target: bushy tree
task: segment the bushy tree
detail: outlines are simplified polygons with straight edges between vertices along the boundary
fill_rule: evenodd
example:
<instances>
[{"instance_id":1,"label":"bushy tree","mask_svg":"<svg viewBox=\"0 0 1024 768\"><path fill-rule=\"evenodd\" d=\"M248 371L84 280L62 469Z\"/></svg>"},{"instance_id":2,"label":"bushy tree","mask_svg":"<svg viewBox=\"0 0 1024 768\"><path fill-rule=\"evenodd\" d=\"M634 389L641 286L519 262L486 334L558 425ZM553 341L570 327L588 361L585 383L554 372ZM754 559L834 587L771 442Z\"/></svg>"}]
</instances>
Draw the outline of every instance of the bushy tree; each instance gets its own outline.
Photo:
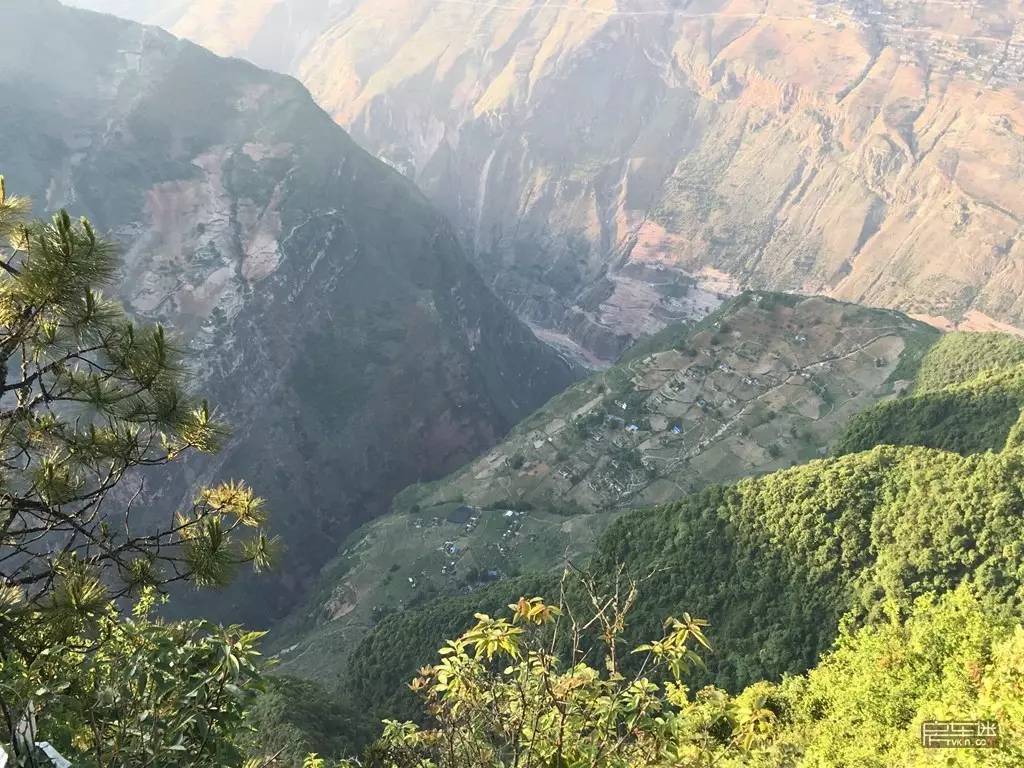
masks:
<instances>
[{"instance_id":1,"label":"bushy tree","mask_svg":"<svg viewBox=\"0 0 1024 768\"><path fill-rule=\"evenodd\" d=\"M889 620L857 629L849 622L833 648L808 675L789 679L775 689L774 697L786 702L786 718L778 737L800 755L799 765L811 768L854 766L861 768L915 768L919 766L946 766L1008 768L1024 765L1024 627L992 612L970 589L962 588L938 598L930 595L918 598L910 615L900 620L897 605L888 604ZM928 749L920 741L923 721L988 721L997 724L999 739L995 748L967 749Z\"/></svg>"},{"instance_id":2,"label":"bushy tree","mask_svg":"<svg viewBox=\"0 0 1024 768\"><path fill-rule=\"evenodd\" d=\"M247 632L239 627L222 628L203 621L163 623L150 616L156 602L154 591L147 589L126 618L111 604L82 626L82 632L67 636L35 658L11 656L4 662L3 682L8 699L28 703L25 713L33 724L16 738L16 756L23 765L33 765L38 756L31 743L36 738L50 742L78 768L118 768L132 766L236 766L242 762L246 715L262 685L257 643L262 633Z\"/></svg>"},{"instance_id":3,"label":"bushy tree","mask_svg":"<svg viewBox=\"0 0 1024 768\"><path fill-rule=\"evenodd\" d=\"M223 636L202 625L171 626L138 618L120 625L115 604L178 581L214 586L225 582L239 563L267 567L272 543L264 532L264 504L246 485L231 483L199 491L195 503L166 519L157 519L142 506L141 472L177 461L192 451L214 451L226 432L206 403L187 393L184 356L161 326L141 327L130 322L118 305L97 292L114 280L117 264L114 247L99 236L85 219L74 223L64 210L48 221L29 219L27 200L8 195L0 178L0 336L0 714L11 744L25 743L29 722L45 720L51 692L76 690L88 699L83 673L98 686L120 666L130 658L139 675L158 675L170 661L134 654L151 644L202 649L199 655L174 662L179 684L194 674L214 674L204 654L214 648L247 649L253 638L235 631ZM90 746L97 765L167 765L174 761L155 758L136 763L118 756L132 752L116 728L106 728L98 709L90 709L88 718L96 721ZM82 743L83 736L64 697L68 731ZM157 707L137 713L149 722L143 732L170 709ZM192 715L212 734L215 719L194 709ZM25 745L16 752L19 762L33 759Z\"/></svg>"},{"instance_id":4,"label":"bushy tree","mask_svg":"<svg viewBox=\"0 0 1024 768\"><path fill-rule=\"evenodd\" d=\"M943 595L918 598L908 616L891 600L881 607L886 619L862 628L848 619L835 646L809 674L753 683L735 696L713 686L692 692L685 684L687 671L701 664L701 654L711 652L704 622L685 615L668 621L663 639L633 647L628 655L642 660L637 672L624 673L621 633L637 594L631 589L624 597L596 598L585 618L534 597L511 604L508 619L479 614L472 628L442 648L440 662L423 668L411 685L423 699L426 725L386 720L383 735L363 761L342 764L385 768L497 768L534 766L608 768L837 768L916 768L920 766L1019 767L1024 757L1024 628L987 608L968 587ZM929 720L987 721L996 723L1000 737L994 747L978 749L928 749L921 743L921 724ZM606 653L596 659L580 641L591 629L606 637Z\"/></svg>"},{"instance_id":5,"label":"bushy tree","mask_svg":"<svg viewBox=\"0 0 1024 768\"><path fill-rule=\"evenodd\" d=\"M759 690L734 698L712 687L692 694L683 682L689 668L702 663L699 651L711 649L705 634L706 622L685 614L666 622L664 637L628 650L643 661L635 673L623 672L621 634L637 592L632 585L626 590L602 598L591 592L593 610L586 618L576 615L564 600L560 606L525 597L510 605L508 619L477 614L475 626L442 648L440 663L423 668L410 686L424 697L428 726L387 720L381 740L369 751L368 764L389 768L462 768L466 766L568 766L670 768L685 766L736 765L777 750L771 741L776 716ZM584 638L594 630L604 639L602 655L597 659Z\"/></svg>"}]
</instances>

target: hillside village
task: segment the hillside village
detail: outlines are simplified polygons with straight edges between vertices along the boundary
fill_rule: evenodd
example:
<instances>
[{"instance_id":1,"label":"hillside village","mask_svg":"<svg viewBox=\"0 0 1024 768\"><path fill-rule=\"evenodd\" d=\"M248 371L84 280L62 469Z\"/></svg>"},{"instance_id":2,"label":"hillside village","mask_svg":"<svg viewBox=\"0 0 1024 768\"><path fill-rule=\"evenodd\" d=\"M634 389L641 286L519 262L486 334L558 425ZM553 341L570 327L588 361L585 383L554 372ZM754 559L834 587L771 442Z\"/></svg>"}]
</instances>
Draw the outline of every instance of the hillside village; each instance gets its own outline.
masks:
<instances>
[{"instance_id":1,"label":"hillside village","mask_svg":"<svg viewBox=\"0 0 1024 768\"><path fill-rule=\"evenodd\" d=\"M972 80L994 89L1019 86L1024 80L1024 27L1019 20L1007 14L1003 4L977 0L844 0L840 2L818 2L815 17L834 26L851 23L858 23L877 33L886 44L899 50L905 62L923 64L935 75L956 76Z\"/></svg>"},{"instance_id":2,"label":"hillside village","mask_svg":"<svg viewBox=\"0 0 1024 768\"><path fill-rule=\"evenodd\" d=\"M934 332L893 313L876 312L820 299L794 301L771 294L751 294L698 325L686 338L672 339L672 330L647 347L629 360L572 388L522 424L504 443L461 472L440 483L410 489L396 501L396 510L425 509L458 498L478 508L523 504L570 514L619 506L644 506L662 502L693 489L697 483L717 482L738 466L751 473L823 455L835 425L873 401L896 391L901 357L918 335L929 339Z\"/></svg>"},{"instance_id":3,"label":"hillside village","mask_svg":"<svg viewBox=\"0 0 1024 768\"><path fill-rule=\"evenodd\" d=\"M631 358L567 390L521 424L503 443L446 480L406 489L396 500L393 512L358 531L322 579L328 591L311 601L307 621L317 627L283 657L284 669L302 674L312 659L332 658L341 669L347 650L381 617L425 602L440 594L469 592L498 579L544 569L554 562L584 557L608 523L627 510L663 503L705 486L778 469L827 454L831 440L852 415L901 391L914 363L937 336L936 330L898 314L817 298L755 293L742 295L694 326L673 326L642 345Z\"/></svg>"}]
</instances>

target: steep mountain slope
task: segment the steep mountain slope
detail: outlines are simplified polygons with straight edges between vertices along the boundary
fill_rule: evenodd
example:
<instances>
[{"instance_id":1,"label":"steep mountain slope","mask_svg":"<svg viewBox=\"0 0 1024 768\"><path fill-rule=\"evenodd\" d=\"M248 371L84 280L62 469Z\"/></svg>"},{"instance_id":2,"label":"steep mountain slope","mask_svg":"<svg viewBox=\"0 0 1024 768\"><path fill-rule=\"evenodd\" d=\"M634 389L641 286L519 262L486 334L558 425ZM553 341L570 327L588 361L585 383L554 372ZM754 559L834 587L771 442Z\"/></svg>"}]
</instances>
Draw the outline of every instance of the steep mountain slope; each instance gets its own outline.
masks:
<instances>
[{"instance_id":1,"label":"steep mountain slope","mask_svg":"<svg viewBox=\"0 0 1024 768\"><path fill-rule=\"evenodd\" d=\"M275 71L289 72L297 65L300 57L315 41L320 31L339 17L349 13L354 4L349 0L201 0L70 0L67 4L167 28L179 36L191 39L220 55L242 57Z\"/></svg>"},{"instance_id":2,"label":"steep mountain slope","mask_svg":"<svg viewBox=\"0 0 1024 768\"><path fill-rule=\"evenodd\" d=\"M1011 369L1024 361L1024 338L1004 333L974 333L953 332L944 335L928 352L915 379L914 393L920 395L939 391L954 385L967 383L983 372Z\"/></svg>"},{"instance_id":3,"label":"steep mountain slope","mask_svg":"<svg viewBox=\"0 0 1024 768\"><path fill-rule=\"evenodd\" d=\"M692 276L715 293L741 286L814 292L920 314L939 324L983 328L1024 322L1024 249L1022 245L1024 121L1024 16L1019 0L973 2L813 0L578 0L574 2L439 0L347 0L325 9L325 0L277 0L245 5L225 0L192 0L171 27L230 52L290 68L333 116L367 146L407 172L452 216L498 293L524 317L552 332L567 335L601 358L613 359L626 340L692 310L664 291L667 275ZM230 40L215 21L230 8L236 14ZM272 29L289 41L284 55L266 45Z\"/></svg>"},{"instance_id":4,"label":"steep mountain slope","mask_svg":"<svg viewBox=\"0 0 1024 768\"><path fill-rule=\"evenodd\" d=\"M611 582L622 563L641 581L641 595L628 630L636 638L655 632L664 616L686 610L711 618L716 653L709 659L712 680L735 688L763 677L806 668L832 641L841 614L859 621L880 617L886 599L905 608L921 591L953 589L962 579L972 581L996 610L1020 604L1024 579L1016 552L1024 545L1020 485L1024 402L1019 385L1024 369L1015 359L1014 338L968 334L942 338L924 357L916 382L927 382L951 356L986 361L987 371L941 389L884 401L854 418L845 442L857 438L862 452L808 464L730 486L710 488L676 503L620 517L598 540L589 572ZM491 612L525 594L558 598L558 575L550 572L530 578L505 579L465 595L443 597L384 618L353 651L340 688L359 699L376 702L375 717L415 717L420 708L404 684L447 638L471 625L474 611ZM966 457L931 448L966 444L966 437L986 431L998 436ZM940 394L955 399L957 408L982 417L966 426L955 410L920 406ZM988 407L994 394L1011 391L1007 382L1016 382L1016 400L1005 399L1002 410ZM883 442L904 446L873 449ZM864 422L877 426L873 433L863 429ZM1001 424L1017 422L1009 434Z\"/></svg>"},{"instance_id":5,"label":"steep mountain slope","mask_svg":"<svg viewBox=\"0 0 1024 768\"><path fill-rule=\"evenodd\" d=\"M1017 554L1024 543L1021 485L1024 465L1020 450L964 456L925 448L882 446L871 451L813 463L725 488L713 488L675 504L620 519L606 532L593 568L606 579L612 579L620 563L626 563L635 579L650 576L628 632L635 637L648 637L667 616L684 609L709 618L723 638L709 671L720 684L734 687L810 667L834 639L840 618L851 610L863 618L884 619L881 608L890 599L905 607L926 591L944 592L968 581L999 604L1019 610L1024 594Z\"/></svg>"},{"instance_id":6,"label":"steep mountain slope","mask_svg":"<svg viewBox=\"0 0 1024 768\"><path fill-rule=\"evenodd\" d=\"M449 472L493 443L525 414L573 380L571 369L498 302L466 260L447 223L406 180L366 154L314 104L300 84L240 61L224 60L156 29L36 0L10 0L0 5L0 26L9 33L0 51L0 101L17 106L0 114L0 165L13 189L33 195L38 210L66 205L124 243L123 300L137 316L167 323L200 354L199 383L223 409L236 434L221 456L189 466L189 482L216 476L247 478L270 500L276 527L288 545L279 574L212 599L220 613L259 623L289 607L349 530L386 509L393 493L408 483ZM180 476L151 494L157 510L179 503L183 484Z\"/></svg>"},{"instance_id":7,"label":"steep mountain slope","mask_svg":"<svg viewBox=\"0 0 1024 768\"><path fill-rule=\"evenodd\" d=\"M436 595L471 590L504 576L547 571L569 557L581 563L594 551L601 531L624 510L670 502L705 486L782 468L823 455L851 416L908 386L924 353L940 336L934 329L894 312L868 309L827 299L748 292L694 327L671 327L637 348L623 363L568 389L519 425L500 445L444 480L409 488L396 498L393 512L365 526L348 540L341 555L325 569L318 592L281 632L280 646L296 646L283 656L283 669L328 680L341 670L368 626L387 614L421 604Z\"/></svg>"}]
</instances>

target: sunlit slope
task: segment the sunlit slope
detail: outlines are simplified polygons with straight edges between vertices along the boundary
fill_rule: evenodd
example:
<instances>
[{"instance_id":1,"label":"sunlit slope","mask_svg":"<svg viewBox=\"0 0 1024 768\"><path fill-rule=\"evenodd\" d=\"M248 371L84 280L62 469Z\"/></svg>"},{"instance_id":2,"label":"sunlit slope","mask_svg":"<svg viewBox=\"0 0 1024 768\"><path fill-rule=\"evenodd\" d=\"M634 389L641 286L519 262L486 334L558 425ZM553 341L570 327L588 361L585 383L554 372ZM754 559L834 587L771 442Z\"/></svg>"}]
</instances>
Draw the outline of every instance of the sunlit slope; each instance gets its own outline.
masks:
<instances>
[{"instance_id":1,"label":"sunlit slope","mask_svg":"<svg viewBox=\"0 0 1024 768\"><path fill-rule=\"evenodd\" d=\"M443 481L409 488L396 499L393 512L352 535L338 559L323 572L319 594L292 617L283 645L299 644L284 656L284 670L309 674L340 670L365 630L383 615L512 575L548 570L569 558L585 561L606 525L625 510L673 501L696 489L776 469L822 455L852 415L909 386L921 357L939 335L932 329L894 312L867 309L826 299L755 293L741 296L697 326L673 328L639 346L625 362L568 389L520 424L502 444Z\"/></svg>"},{"instance_id":2,"label":"sunlit slope","mask_svg":"<svg viewBox=\"0 0 1024 768\"><path fill-rule=\"evenodd\" d=\"M1024 322L1024 251L1021 247L1024 43L1019 0L957 5L940 0L879 4L790 0L673 3L668 0L502 0L351 0L325 9L325 0L284 0L271 4L192 0L170 27L212 46L293 72L358 140L408 173L450 214L499 293L523 316L610 361L665 308L659 276L639 269L657 263L692 275L713 289L744 287L804 290L921 314L940 324L999 330L999 322Z\"/></svg>"}]
</instances>

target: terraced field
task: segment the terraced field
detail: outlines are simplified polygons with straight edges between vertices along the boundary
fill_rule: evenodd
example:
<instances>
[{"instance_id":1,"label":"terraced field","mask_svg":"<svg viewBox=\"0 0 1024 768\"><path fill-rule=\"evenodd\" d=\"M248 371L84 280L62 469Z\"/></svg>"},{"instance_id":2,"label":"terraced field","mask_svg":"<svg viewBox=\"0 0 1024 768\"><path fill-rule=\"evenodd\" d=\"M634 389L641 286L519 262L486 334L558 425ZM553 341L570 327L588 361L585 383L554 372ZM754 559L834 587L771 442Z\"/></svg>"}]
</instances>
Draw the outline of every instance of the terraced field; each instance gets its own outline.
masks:
<instances>
[{"instance_id":1,"label":"terraced field","mask_svg":"<svg viewBox=\"0 0 1024 768\"><path fill-rule=\"evenodd\" d=\"M626 361L569 389L521 424L501 445L440 483L411 487L396 499L395 511L429 510L456 502L481 509L524 508L571 514L662 503L703 486L790 465L826 453L831 439L852 415L907 386L907 366L937 337L934 331L899 314L817 298L757 293L744 295L695 327L673 327L639 346Z\"/></svg>"},{"instance_id":2,"label":"terraced field","mask_svg":"<svg viewBox=\"0 0 1024 768\"><path fill-rule=\"evenodd\" d=\"M444 594L467 591L504 576L541 571L585 556L608 523L625 510L667 502L701 487L778 469L824 454L852 415L907 388L921 357L939 336L935 330L895 312L868 309L827 299L748 292L695 326L673 326L639 345L623 362L568 389L518 426L503 443L445 480L411 487L397 497L391 513L359 530L323 575L320 592L286 633L285 670L305 674L323 674L325 657L335 672L343 668L347 653L378 618Z\"/></svg>"}]
</instances>

